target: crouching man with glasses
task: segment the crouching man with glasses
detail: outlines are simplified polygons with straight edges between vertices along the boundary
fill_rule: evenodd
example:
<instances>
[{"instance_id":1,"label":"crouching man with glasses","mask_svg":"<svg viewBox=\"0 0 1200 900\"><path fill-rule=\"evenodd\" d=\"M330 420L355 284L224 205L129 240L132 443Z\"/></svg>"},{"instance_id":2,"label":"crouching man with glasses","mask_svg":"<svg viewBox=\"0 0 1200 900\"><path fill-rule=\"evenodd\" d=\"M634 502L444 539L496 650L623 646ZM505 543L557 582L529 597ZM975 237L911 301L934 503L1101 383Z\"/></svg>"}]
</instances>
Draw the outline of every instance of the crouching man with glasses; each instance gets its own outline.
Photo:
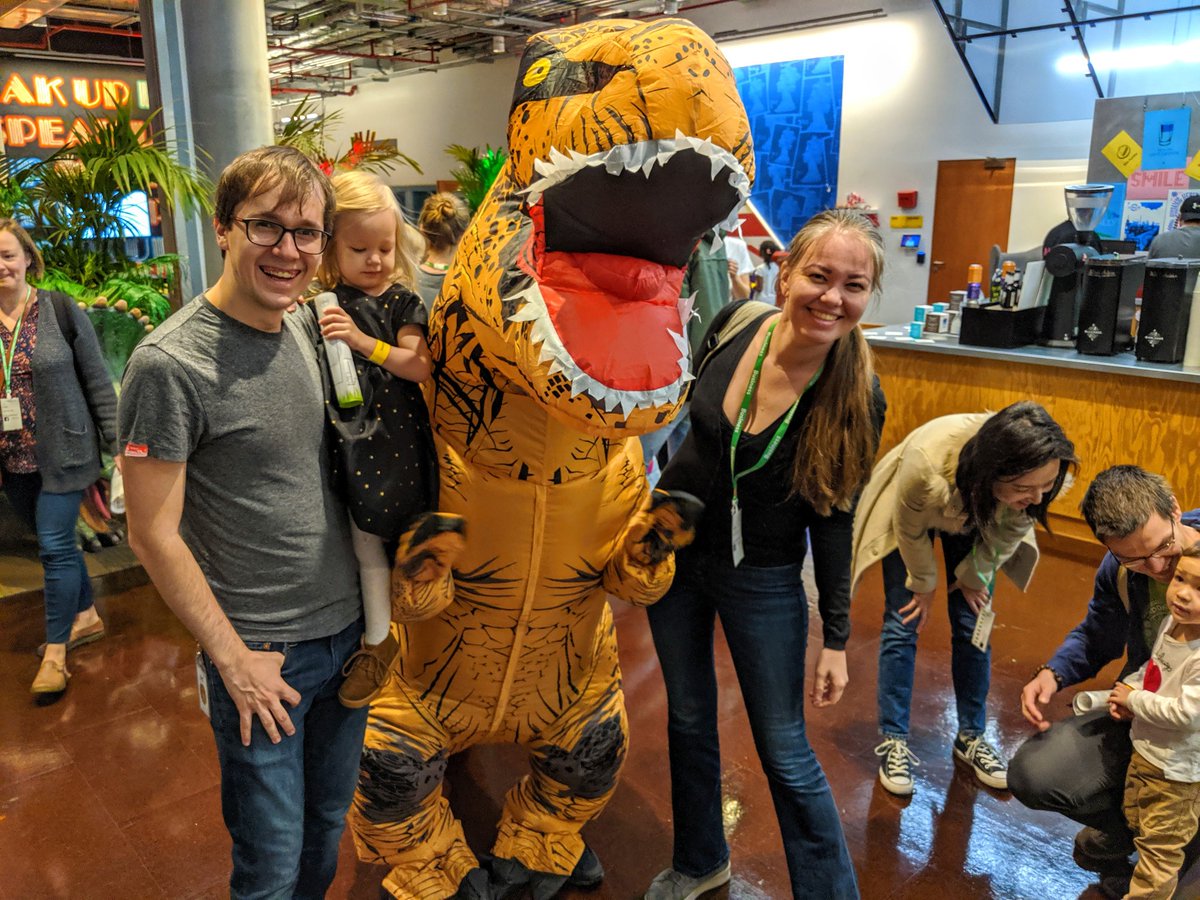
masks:
<instances>
[{"instance_id":1,"label":"crouching man with glasses","mask_svg":"<svg viewBox=\"0 0 1200 900\"><path fill-rule=\"evenodd\" d=\"M1129 888L1133 843L1122 809L1126 770L1131 757L1130 722L1111 719L1107 707L1050 724L1042 713L1058 691L1095 677L1107 663L1126 655L1118 680L1145 664L1166 611L1166 591L1182 549L1200 540L1200 509L1183 513L1165 478L1131 465L1118 465L1099 473L1080 504L1085 519L1098 540L1108 549L1095 576L1094 591L1084 620L1070 632L1048 663L1039 668L1021 692L1022 715L1041 732L1027 741L1010 761L1008 779L1011 793L1028 807L1062 813L1085 826L1075 838L1074 859L1078 866L1101 875L1100 889L1107 896L1120 899Z\"/></svg>"}]
</instances>

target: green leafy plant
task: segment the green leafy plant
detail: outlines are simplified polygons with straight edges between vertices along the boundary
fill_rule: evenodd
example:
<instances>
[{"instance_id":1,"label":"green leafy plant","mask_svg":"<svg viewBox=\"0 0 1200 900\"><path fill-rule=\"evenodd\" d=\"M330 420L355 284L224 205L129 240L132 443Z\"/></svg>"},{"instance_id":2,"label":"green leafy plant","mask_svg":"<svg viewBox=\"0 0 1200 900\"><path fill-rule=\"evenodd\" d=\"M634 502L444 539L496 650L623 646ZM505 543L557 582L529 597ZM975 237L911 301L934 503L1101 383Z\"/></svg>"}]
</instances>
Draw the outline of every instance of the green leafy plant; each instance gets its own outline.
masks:
<instances>
[{"instance_id":1,"label":"green leafy plant","mask_svg":"<svg viewBox=\"0 0 1200 900\"><path fill-rule=\"evenodd\" d=\"M317 114L315 101L306 95L293 110L276 137L276 143L297 149L318 164L328 176L340 170L360 169L377 173L388 173L398 165L407 165L419 173L423 172L418 163L395 147L393 142L382 142L377 140L374 132L356 132L351 138L349 148L339 153L328 149L327 130L341 121L341 110Z\"/></svg>"},{"instance_id":2,"label":"green leafy plant","mask_svg":"<svg viewBox=\"0 0 1200 900\"><path fill-rule=\"evenodd\" d=\"M460 166L450 173L457 180L460 189L472 213L476 212L507 158L506 151L486 145L482 153L478 148L452 144L445 148L445 152L459 162Z\"/></svg>"}]
</instances>

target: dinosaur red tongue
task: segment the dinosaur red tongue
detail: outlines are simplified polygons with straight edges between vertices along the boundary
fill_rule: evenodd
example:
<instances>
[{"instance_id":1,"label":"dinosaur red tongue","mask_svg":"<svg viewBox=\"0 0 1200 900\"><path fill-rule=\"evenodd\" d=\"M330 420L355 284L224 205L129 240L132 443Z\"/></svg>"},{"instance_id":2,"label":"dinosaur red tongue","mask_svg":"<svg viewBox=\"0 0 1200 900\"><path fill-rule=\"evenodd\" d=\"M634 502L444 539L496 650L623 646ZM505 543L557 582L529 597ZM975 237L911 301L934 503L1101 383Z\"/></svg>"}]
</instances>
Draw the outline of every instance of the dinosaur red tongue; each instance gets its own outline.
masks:
<instances>
[{"instance_id":1,"label":"dinosaur red tongue","mask_svg":"<svg viewBox=\"0 0 1200 900\"><path fill-rule=\"evenodd\" d=\"M649 391L675 383L683 373L678 362L683 352L669 332L683 333L677 304L684 270L630 257L605 254L548 251L540 259L538 283L553 326L565 349L582 371L605 386L624 391Z\"/></svg>"}]
</instances>

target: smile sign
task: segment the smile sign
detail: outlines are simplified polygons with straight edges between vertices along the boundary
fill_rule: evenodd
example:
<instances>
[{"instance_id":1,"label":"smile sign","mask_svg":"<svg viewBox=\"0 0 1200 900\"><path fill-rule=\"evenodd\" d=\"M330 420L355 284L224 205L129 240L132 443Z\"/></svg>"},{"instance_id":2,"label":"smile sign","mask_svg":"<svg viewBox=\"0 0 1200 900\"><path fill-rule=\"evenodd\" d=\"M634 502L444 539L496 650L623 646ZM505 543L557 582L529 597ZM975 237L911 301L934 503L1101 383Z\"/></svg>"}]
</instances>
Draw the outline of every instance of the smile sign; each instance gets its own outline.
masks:
<instances>
[{"instance_id":1,"label":"smile sign","mask_svg":"<svg viewBox=\"0 0 1200 900\"><path fill-rule=\"evenodd\" d=\"M0 78L0 140L4 144L3 152L10 157L44 158L71 142L74 134L88 132L87 114L101 117L125 103L132 103L136 127L141 121L137 113L149 111L149 96L143 68L137 67L92 65L13 59L5 66Z\"/></svg>"}]
</instances>

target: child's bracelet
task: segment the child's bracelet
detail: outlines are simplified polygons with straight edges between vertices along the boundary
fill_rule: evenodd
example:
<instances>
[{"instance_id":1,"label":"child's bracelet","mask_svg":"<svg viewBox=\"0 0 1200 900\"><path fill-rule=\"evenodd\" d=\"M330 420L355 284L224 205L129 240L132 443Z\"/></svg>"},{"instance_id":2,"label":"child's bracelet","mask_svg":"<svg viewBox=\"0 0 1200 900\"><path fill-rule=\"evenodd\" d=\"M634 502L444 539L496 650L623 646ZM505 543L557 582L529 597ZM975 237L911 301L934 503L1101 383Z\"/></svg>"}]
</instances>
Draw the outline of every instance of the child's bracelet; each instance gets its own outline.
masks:
<instances>
[{"instance_id":1,"label":"child's bracelet","mask_svg":"<svg viewBox=\"0 0 1200 900\"><path fill-rule=\"evenodd\" d=\"M381 366L389 356L391 347L386 343L380 340L376 340L375 346L368 358L370 362L374 363Z\"/></svg>"}]
</instances>

